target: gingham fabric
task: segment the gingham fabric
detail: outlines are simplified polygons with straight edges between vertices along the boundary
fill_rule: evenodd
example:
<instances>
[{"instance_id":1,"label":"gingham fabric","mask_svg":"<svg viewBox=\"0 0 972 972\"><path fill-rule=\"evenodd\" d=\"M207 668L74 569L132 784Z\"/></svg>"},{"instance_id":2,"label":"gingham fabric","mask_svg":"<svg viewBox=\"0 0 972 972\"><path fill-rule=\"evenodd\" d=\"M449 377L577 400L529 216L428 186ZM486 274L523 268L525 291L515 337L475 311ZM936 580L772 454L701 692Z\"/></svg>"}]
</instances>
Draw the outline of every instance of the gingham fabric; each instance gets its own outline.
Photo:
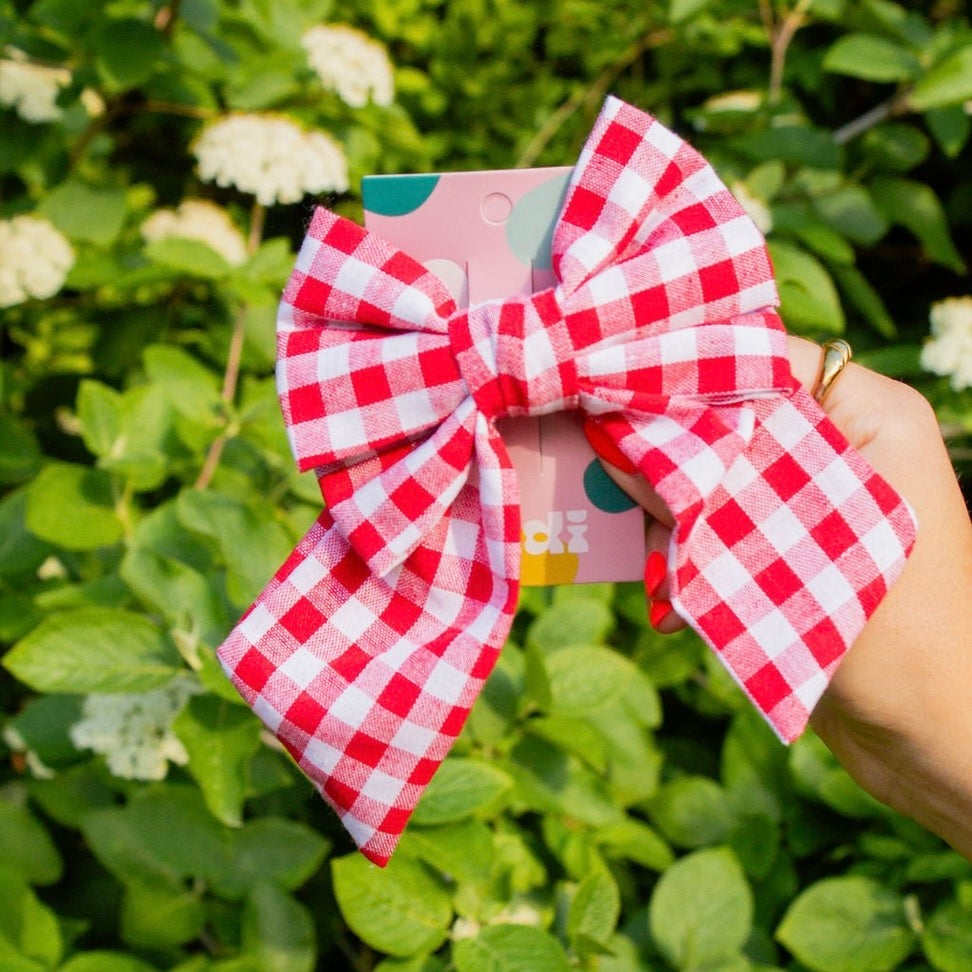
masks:
<instances>
[{"instance_id":1,"label":"gingham fabric","mask_svg":"<svg viewBox=\"0 0 972 972\"><path fill-rule=\"evenodd\" d=\"M669 560L673 606L702 635L783 740L796 737L842 656L903 566L915 534L911 510L846 442L790 374L771 267L761 235L702 157L651 117L612 97L607 102L580 156L552 241L557 287L528 296L458 310L441 280L376 235L325 210L317 210L280 307L278 384L291 443L301 469L318 469L327 508L218 652L236 687L324 794L368 858L385 864L421 794L456 738L508 634L518 595L520 524L517 484L494 420L576 407L595 418L665 499L676 520Z\"/></svg>"}]
</instances>

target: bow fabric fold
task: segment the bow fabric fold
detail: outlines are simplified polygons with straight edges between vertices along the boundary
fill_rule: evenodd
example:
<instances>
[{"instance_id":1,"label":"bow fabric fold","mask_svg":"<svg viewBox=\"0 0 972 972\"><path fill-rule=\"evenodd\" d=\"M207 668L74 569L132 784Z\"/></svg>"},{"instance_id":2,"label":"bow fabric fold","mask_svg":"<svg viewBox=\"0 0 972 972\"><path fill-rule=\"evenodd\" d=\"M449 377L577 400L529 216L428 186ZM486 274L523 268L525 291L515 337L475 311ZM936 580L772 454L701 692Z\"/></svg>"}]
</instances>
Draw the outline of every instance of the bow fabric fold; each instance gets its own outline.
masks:
<instances>
[{"instance_id":1,"label":"bow fabric fold","mask_svg":"<svg viewBox=\"0 0 972 972\"><path fill-rule=\"evenodd\" d=\"M327 507L219 650L220 660L239 691L321 791L368 858L386 863L425 787L453 744L506 639L517 604L521 533L517 483L495 419L578 408L593 418L657 489L675 518L669 565L673 607L702 635L783 740L796 738L842 656L899 573L915 538L911 509L848 444L790 373L771 266L761 234L701 155L649 116L609 97L580 156L551 242L557 285L540 293L459 309L438 277L381 238L324 209L316 212L283 297L278 318L278 388L298 467L317 470Z\"/></svg>"}]
</instances>

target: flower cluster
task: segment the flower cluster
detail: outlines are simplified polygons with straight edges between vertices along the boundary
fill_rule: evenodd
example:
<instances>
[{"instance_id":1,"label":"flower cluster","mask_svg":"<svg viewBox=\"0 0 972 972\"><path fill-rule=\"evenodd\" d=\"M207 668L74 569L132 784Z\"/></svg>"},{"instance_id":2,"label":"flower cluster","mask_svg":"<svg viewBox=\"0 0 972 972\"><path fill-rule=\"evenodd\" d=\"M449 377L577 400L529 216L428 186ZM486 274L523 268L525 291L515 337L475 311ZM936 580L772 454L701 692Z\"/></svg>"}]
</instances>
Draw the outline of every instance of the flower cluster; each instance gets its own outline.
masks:
<instances>
[{"instance_id":1,"label":"flower cluster","mask_svg":"<svg viewBox=\"0 0 972 972\"><path fill-rule=\"evenodd\" d=\"M950 384L957 391L972 387L972 296L949 298L932 304L930 311L931 338L922 348L921 363L925 369L937 374L950 377Z\"/></svg>"},{"instance_id":2,"label":"flower cluster","mask_svg":"<svg viewBox=\"0 0 972 972\"><path fill-rule=\"evenodd\" d=\"M231 266L237 266L245 262L247 255L246 239L224 209L209 201L198 199L183 200L177 209L161 209L156 211L144 221L141 227L141 233L146 242L173 237L190 239L204 243L217 253Z\"/></svg>"},{"instance_id":3,"label":"flower cluster","mask_svg":"<svg viewBox=\"0 0 972 972\"><path fill-rule=\"evenodd\" d=\"M92 694L86 697L82 710L82 719L70 728L70 738L76 747L90 749L105 756L108 768L116 777L141 780L160 780L166 777L169 762L184 766L188 761L188 755L182 743L172 732L172 723L190 695L199 689L187 680L177 680L164 688L137 694Z\"/></svg>"},{"instance_id":4,"label":"flower cluster","mask_svg":"<svg viewBox=\"0 0 972 972\"><path fill-rule=\"evenodd\" d=\"M306 52L309 64L326 88L335 92L344 102L353 107L362 107L370 100L379 105L390 105L394 96L393 70L384 47L360 31L345 25L317 25L305 32L301 38L301 43Z\"/></svg>"},{"instance_id":5,"label":"flower cluster","mask_svg":"<svg viewBox=\"0 0 972 972\"><path fill-rule=\"evenodd\" d=\"M339 145L321 131L306 131L293 121L281 116L250 114L235 114L223 118L206 127L193 144L200 177L223 187L232 186L255 197L263 205L298 202L304 195L330 191L345 192L348 188L347 162Z\"/></svg>"},{"instance_id":6,"label":"flower cluster","mask_svg":"<svg viewBox=\"0 0 972 972\"><path fill-rule=\"evenodd\" d=\"M74 251L65 237L48 220L28 215L21 215L9 220L0 220L0 308L13 306L32 298L47 298L56 293L63 285L68 272L74 264Z\"/></svg>"},{"instance_id":7,"label":"flower cluster","mask_svg":"<svg viewBox=\"0 0 972 972\"><path fill-rule=\"evenodd\" d=\"M14 48L7 48L5 52L7 56L0 59L0 104L13 108L23 120L33 123L43 123L57 120L63 114L56 102L60 90L70 83L72 75L66 68L49 67L31 63L22 52Z\"/></svg>"}]
</instances>

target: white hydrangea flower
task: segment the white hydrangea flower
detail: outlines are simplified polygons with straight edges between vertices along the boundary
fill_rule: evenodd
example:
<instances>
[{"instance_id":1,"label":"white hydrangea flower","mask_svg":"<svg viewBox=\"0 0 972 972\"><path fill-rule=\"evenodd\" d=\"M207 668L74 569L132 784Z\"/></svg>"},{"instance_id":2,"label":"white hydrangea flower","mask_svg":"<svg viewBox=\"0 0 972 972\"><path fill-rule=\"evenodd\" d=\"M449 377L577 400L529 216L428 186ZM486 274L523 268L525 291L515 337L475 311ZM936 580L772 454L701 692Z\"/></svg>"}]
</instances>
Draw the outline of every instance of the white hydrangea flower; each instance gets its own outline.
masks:
<instances>
[{"instance_id":1,"label":"white hydrangea flower","mask_svg":"<svg viewBox=\"0 0 972 972\"><path fill-rule=\"evenodd\" d=\"M184 766L188 761L188 755L181 741L176 737L171 728L173 721L187 700L198 688L189 680L176 680L164 688L137 694L91 694L85 698L82 709L82 719L70 728L70 738L77 749L86 748L105 756L108 768L116 777L141 780L163 780L167 774L169 762Z\"/></svg>"},{"instance_id":2,"label":"white hydrangea flower","mask_svg":"<svg viewBox=\"0 0 972 972\"><path fill-rule=\"evenodd\" d=\"M304 195L330 191L343 192L348 189L347 163L341 147L322 131L306 131L293 121L281 116L257 114L232 114L204 128L194 145L200 177L223 187L231 186L256 196L257 201L264 205L298 202Z\"/></svg>"},{"instance_id":3,"label":"white hydrangea flower","mask_svg":"<svg viewBox=\"0 0 972 972\"><path fill-rule=\"evenodd\" d=\"M22 214L9 220L0 220L0 308L13 306L32 298L44 299L58 292L63 285L67 275L74 263L75 254L67 239L46 219Z\"/></svg>"},{"instance_id":4,"label":"white hydrangea flower","mask_svg":"<svg viewBox=\"0 0 972 972\"><path fill-rule=\"evenodd\" d=\"M186 238L202 242L219 254L230 265L237 266L246 261L247 247L245 237L224 209L209 201L198 199L183 200L177 209L158 209L142 223L141 234L147 242L171 237Z\"/></svg>"},{"instance_id":5,"label":"white hydrangea flower","mask_svg":"<svg viewBox=\"0 0 972 972\"><path fill-rule=\"evenodd\" d=\"M930 310L931 338L924 346L921 353L921 364L927 370L937 374L950 377L950 384L957 391L972 387L972 295L945 299L932 304Z\"/></svg>"},{"instance_id":6,"label":"white hydrangea flower","mask_svg":"<svg viewBox=\"0 0 972 972\"><path fill-rule=\"evenodd\" d=\"M732 183L731 192L747 214L764 235L769 233L774 225L771 211L764 201L754 195L742 181Z\"/></svg>"},{"instance_id":7,"label":"white hydrangea flower","mask_svg":"<svg viewBox=\"0 0 972 972\"><path fill-rule=\"evenodd\" d=\"M42 123L54 121L61 117L62 111L56 102L60 90L70 83L72 75L68 69L52 67L31 63L20 50L8 47L5 51L6 57L0 59L0 104L13 108L23 120L33 123Z\"/></svg>"},{"instance_id":8,"label":"white hydrangea flower","mask_svg":"<svg viewBox=\"0 0 972 972\"><path fill-rule=\"evenodd\" d=\"M307 53L308 63L327 89L335 91L342 100L352 107L363 107L370 100L379 105L389 105L394 97L393 69L384 47L360 31L345 25L317 25L307 30L301 38L301 43Z\"/></svg>"}]
</instances>

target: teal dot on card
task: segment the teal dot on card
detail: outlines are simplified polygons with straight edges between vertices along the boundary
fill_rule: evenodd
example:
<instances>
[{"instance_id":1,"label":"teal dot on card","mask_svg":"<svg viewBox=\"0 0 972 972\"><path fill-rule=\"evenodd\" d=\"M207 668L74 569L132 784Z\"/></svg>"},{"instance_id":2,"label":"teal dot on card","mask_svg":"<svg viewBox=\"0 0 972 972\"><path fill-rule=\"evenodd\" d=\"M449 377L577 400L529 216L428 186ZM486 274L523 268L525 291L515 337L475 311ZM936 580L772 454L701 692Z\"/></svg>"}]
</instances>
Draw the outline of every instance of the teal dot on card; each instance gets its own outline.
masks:
<instances>
[{"instance_id":1,"label":"teal dot on card","mask_svg":"<svg viewBox=\"0 0 972 972\"><path fill-rule=\"evenodd\" d=\"M590 502L597 508L608 513L621 513L633 508L637 505L607 474L598 460L594 458L586 468L583 477L584 491Z\"/></svg>"},{"instance_id":2,"label":"teal dot on card","mask_svg":"<svg viewBox=\"0 0 972 972\"><path fill-rule=\"evenodd\" d=\"M424 204L435 188L440 178L440 174L408 174L404 175L365 177L362 181L362 192L364 209L381 216L400 216L414 211Z\"/></svg>"},{"instance_id":3,"label":"teal dot on card","mask_svg":"<svg viewBox=\"0 0 972 972\"><path fill-rule=\"evenodd\" d=\"M527 265L533 264L537 269L551 269L551 246L553 227L562 207L568 184L570 172L552 178L530 191L517 202L506 222L506 234L509 247L518 260Z\"/></svg>"}]
</instances>

